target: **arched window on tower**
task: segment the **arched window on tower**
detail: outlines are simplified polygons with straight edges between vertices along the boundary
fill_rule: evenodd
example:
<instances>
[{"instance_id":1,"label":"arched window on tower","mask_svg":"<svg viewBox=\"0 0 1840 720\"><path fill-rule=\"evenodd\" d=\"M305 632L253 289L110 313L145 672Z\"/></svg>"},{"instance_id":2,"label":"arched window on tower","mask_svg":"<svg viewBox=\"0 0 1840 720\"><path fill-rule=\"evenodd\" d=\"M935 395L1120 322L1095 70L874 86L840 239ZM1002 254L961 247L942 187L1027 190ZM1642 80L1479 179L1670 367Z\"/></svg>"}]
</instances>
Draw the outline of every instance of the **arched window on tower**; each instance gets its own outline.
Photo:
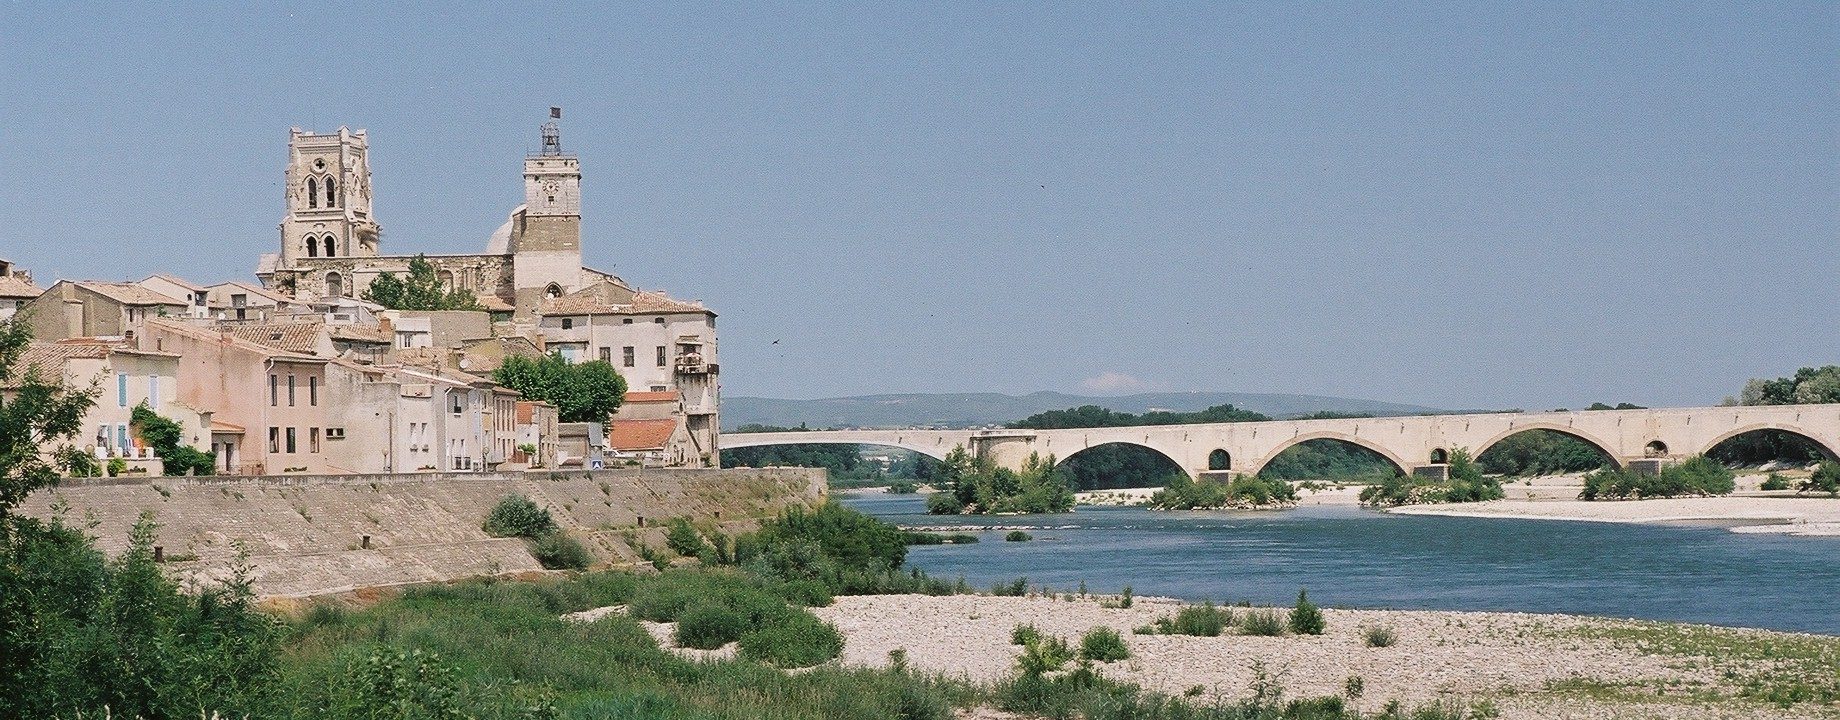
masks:
<instances>
[{"instance_id":1,"label":"arched window on tower","mask_svg":"<svg viewBox=\"0 0 1840 720\"><path fill-rule=\"evenodd\" d=\"M306 191L308 208L318 208L318 187L317 178L313 177L309 177L306 181Z\"/></svg>"},{"instance_id":2,"label":"arched window on tower","mask_svg":"<svg viewBox=\"0 0 1840 720\"><path fill-rule=\"evenodd\" d=\"M328 235L323 238L324 254L325 257L336 257L336 242L334 236Z\"/></svg>"},{"instance_id":3,"label":"arched window on tower","mask_svg":"<svg viewBox=\"0 0 1840 720\"><path fill-rule=\"evenodd\" d=\"M442 288L451 291L455 289L455 277L452 271L446 269L439 271L438 276L439 282Z\"/></svg>"},{"instance_id":4,"label":"arched window on tower","mask_svg":"<svg viewBox=\"0 0 1840 720\"><path fill-rule=\"evenodd\" d=\"M545 288L545 297L552 299L561 297L562 291L558 284L552 283Z\"/></svg>"},{"instance_id":5,"label":"arched window on tower","mask_svg":"<svg viewBox=\"0 0 1840 720\"><path fill-rule=\"evenodd\" d=\"M327 273L326 280L326 294L330 297L338 297L344 294L343 280L340 274L336 272Z\"/></svg>"},{"instance_id":6,"label":"arched window on tower","mask_svg":"<svg viewBox=\"0 0 1840 720\"><path fill-rule=\"evenodd\" d=\"M330 208L337 207L337 182L333 179L328 177L324 181L326 207Z\"/></svg>"},{"instance_id":7,"label":"arched window on tower","mask_svg":"<svg viewBox=\"0 0 1840 720\"><path fill-rule=\"evenodd\" d=\"M305 240L306 250L308 257L318 257L318 247L319 247L317 239L311 236L307 236Z\"/></svg>"}]
</instances>

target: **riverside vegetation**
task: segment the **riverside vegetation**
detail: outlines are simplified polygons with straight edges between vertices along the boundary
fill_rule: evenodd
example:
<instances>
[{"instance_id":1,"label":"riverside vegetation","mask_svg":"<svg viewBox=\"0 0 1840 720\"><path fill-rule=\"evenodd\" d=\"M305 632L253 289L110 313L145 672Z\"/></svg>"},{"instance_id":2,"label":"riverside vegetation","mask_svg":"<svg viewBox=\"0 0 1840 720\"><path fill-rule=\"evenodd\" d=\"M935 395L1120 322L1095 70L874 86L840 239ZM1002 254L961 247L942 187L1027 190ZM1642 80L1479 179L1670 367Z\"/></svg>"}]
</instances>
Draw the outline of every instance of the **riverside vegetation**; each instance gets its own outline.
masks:
<instances>
[{"instance_id":1,"label":"riverside vegetation","mask_svg":"<svg viewBox=\"0 0 1840 720\"><path fill-rule=\"evenodd\" d=\"M1056 466L1054 457L1031 453L1018 472L997 466L986 458L972 458L961 445L950 452L937 470L935 486L939 491L927 496L927 509L930 514L1041 513L1067 512L1072 510L1074 499L1068 475Z\"/></svg>"},{"instance_id":2,"label":"riverside vegetation","mask_svg":"<svg viewBox=\"0 0 1840 720\"><path fill-rule=\"evenodd\" d=\"M1402 475L1391 476L1379 484L1364 488L1358 497L1362 503L1379 506L1393 506L1419 504L1473 502L1502 499L1504 494L1499 478L1485 476L1465 448L1456 448L1450 452L1448 467L1448 480L1441 482L1426 481Z\"/></svg>"},{"instance_id":3,"label":"riverside vegetation","mask_svg":"<svg viewBox=\"0 0 1840 720\"><path fill-rule=\"evenodd\" d=\"M1224 482L1210 478L1191 480L1185 475L1172 477L1165 487L1152 495L1145 505L1154 509L1175 510L1264 507L1291 504L1297 500L1296 490L1291 484L1282 480L1241 474L1233 476L1231 480Z\"/></svg>"}]
</instances>

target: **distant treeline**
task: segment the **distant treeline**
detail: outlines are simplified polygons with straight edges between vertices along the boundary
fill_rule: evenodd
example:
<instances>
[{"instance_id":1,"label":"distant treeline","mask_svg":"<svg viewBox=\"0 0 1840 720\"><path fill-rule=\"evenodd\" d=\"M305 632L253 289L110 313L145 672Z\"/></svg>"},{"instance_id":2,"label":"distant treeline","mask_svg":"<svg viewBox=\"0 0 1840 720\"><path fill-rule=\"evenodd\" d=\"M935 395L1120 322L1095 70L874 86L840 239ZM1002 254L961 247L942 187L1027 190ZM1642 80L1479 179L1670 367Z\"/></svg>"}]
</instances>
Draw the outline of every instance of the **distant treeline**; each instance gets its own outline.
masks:
<instances>
[{"instance_id":1,"label":"distant treeline","mask_svg":"<svg viewBox=\"0 0 1840 720\"><path fill-rule=\"evenodd\" d=\"M880 464L863 459L860 445L828 443L813 443L725 449L721 453L721 464L724 468L786 466L826 468L832 484L848 486L868 486L904 480L928 482L936 476L939 460L900 448L881 448L896 457L885 472ZM754 424L740 426L731 432L743 433L764 432L799 432L811 430L806 426L786 427Z\"/></svg>"}]
</instances>

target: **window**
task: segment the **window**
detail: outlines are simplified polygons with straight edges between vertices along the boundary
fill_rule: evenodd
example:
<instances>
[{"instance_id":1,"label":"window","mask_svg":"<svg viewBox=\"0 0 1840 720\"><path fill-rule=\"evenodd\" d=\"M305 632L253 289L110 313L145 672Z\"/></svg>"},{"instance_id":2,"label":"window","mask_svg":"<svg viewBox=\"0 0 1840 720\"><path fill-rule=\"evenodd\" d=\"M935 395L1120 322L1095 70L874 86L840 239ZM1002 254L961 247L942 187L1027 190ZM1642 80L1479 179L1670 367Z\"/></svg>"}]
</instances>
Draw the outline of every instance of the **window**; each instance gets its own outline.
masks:
<instances>
[{"instance_id":1,"label":"window","mask_svg":"<svg viewBox=\"0 0 1840 720\"><path fill-rule=\"evenodd\" d=\"M633 319L629 317L622 319L622 324L628 325L633 324Z\"/></svg>"},{"instance_id":2,"label":"window","mask_svg":"<svg viewBox=\"0 0 1840 720\"><path fill-rule=\"evenodd\" d=\"M332 297L338 297L344 294L343 280L339 273L333 272L327 274L325 283L327 296Z\"/></svg>"},{"instance_id":3,"label":"window","mask_svg":"<svg viewBox=\"0 0 1840 720\"><path fill-rule=\"evenodd\" d=\"M345 436L344 428L325 428L325 436L327 440L342 440Z\"/></svg>"},{"instance_id":4,"label":"window","mask_svg":"<svg viewBox=\"0 0 1840 720\"><path fill-rule=\"evenodd\" d=\"M337 185L336 181L330 178L326 178L324 183L326 207L331 208L337 206L336 199Z\"/></svg>"},{"instance_id":5,"label":"window","mask_svg":"<svg viewBox=\"0 0 1840 720\"><path fill-rule=\"evenodd\" d=\"M458 392L449 392L451 414L460 415L464 411L462 393Z\"/></svg>"},{"instance_id":6,"label":"window","mask_svg":"<svg viewBox=\"0 0 1840 720\"><path fill-rule=\"evenodd\" d=\"M247 294L233 294L231 297L231 303L233 307L240 308L247 306Z\"/></svg>"},{"instance_id":7,"label":"window","mask_svg":"<svg viewBox=\"0 0 1840 720\"><path fill-rule=\"evenodd\" d=\"M318 208L318 185L317 178L313 177L309 177L306 181L308 208Z\"/></svg>"},{"instance_id":8,"label":"window","mask_svg":"<svg viewBox=\"0 0 1840 720\"><path fill-rule=\"evenodd\" d=\"M545 290L545 298L553 299L561 297L562 293L560 286L554 283L550 283Z\"/></svg>"},{"instance_id":9,"label":"window","mask_svg":"<svg viewBox=\"0 0 1840 720\"><path fill-rule=\"evenodd\" d=\"M662 316L654 319L654 324L665 324L666 320Z\"/></svg>"},{"instance_id":10,"label":"window","mask_svg":"<svg viewBox=\"0 0 1840 720\"><path fill-rule=\"evenodd\" d=\"M335 238L330 235L323 237L324 257L335 257Z\"/></svg>"},{"instance_id":11,"label":"window","mask_svg":"<svg viewBox=\"0 0 1840 720\"><path fill-rule=\"evenodd\" d=\"M309 428L308 439L308 451L311 453L320 453L320 428Z\"/></svg>"},{"instance_id":12,"label":"window","mask_svg":"<svg viewBox=\"0 0 1840 720\"><path fill-rule=\"evenodd\" d=\"M663 392L668 391L668 386L662 385L653 385L649 387L650 391L655 392Z\"/></svg>"},{"instance_id":13,"label":"window","mask_svg":"<svg viewBox=\"0 0 1840 720\"><path fill-rule=\"evenodd\" d=\"M118 423L116 427L117 448L126 451L131 447L129 440L129 424L125 423Z\"/></svg>"},{"instance_id":14,"label":"window","mask_svg":"<svg viewBox=\"0 0 1840 720\"><path fill-rule=\"evenodd\" d=\"M656 347L656 365L659 367L664 367L667 363L667 347L662 345Z\"/></svg>"},{"instance_id":15,"label":"window","mask_svg":"<svg viewBox=\"0 0 1840 720\"><path fill-rule=\"evenodd\" d=\"M635 348L632 346L624 346L622 352L623 366L629 368L635 367Z\"/></svg>"},{"instance_id":16,"label":"window","mask_svg":"<svg viewBox=\"0 0 1840 720\"><path fill-rule=\"evenodd\" d=\"M318 244L316 239L310 236L305 239L306 250L308 257L318 257Z\"/></svg>"},{"instance_id":17,"label":"window","mask_svg":"<svg viewBox=\"0 0 1840 720\"><path fill-rule=\"evenodd\" d=\"M309 398L309 406L317 406L317 376L309 376L308 380Z\"/></svg>"},{"instance_id":18,"label":"window","mask_svg":"<svg viewBox=\"0 0 1840 720\"><path fill-rule=\"evenodd\" d=\"M161 400L159 384L159 377L156 375L148 375L149 399L149 407L157 411L161 405Z\"/></svg>"},{"instance_id":19,"label":"window","mask_svg":"<svg viewBox=\"0 0 1840 720\"><path fill-rule=\"evenodd\" d=\"M573 318L563 318L561 321L561 325L562 329L567 330L573 328Z\"/></svg>"},{"instance_id":20,"label":"window","mask_svg":"<svg viewBox=\"0 0 1840 720\"><path fill-rule=\"evenodd\" d=\"M285 429L285 452L289 454L295 454L297 451L297 429L293 427L289 427Z\"/></svg>"},{"instance_id":21,"label":"window","mask_svg":"<svg viewBox=\"0 0 1840 720\"><path fill-rule=\"evenodd\" d=\"M604 362L611 364L611 356L612 348L608 347L602 347L598 349L599 355L599 361Z\"/></svg>"},{"instance_id":22,"label":"window","mask_svg":"<svg viewBox=\"0 0 1840 720\"><path fill-rule=\"evenodd\" d=\"M271 453L279 453L279 428L275 427L268 427L268 451Z\"/></svg>"},{"instance_id":23,"label":"window","mask_svg":"<svg viewBox=\"0 0 1840 720\"><path fill-rule=\"evenodd\" d=\"M128 375L124 373L117 373L117 382L118 407L128 407Z\"/></svg>"},{"instance_id":24,"label":"window","mask_svg":"<svg viewBox=\"0 0 1840 720\"><path fill-rule=\"evenodd\" d=\"M271 407L278 406L278 375L271 374L269 378L269 386L271 401Z\"/></svg>"},{"instance_id":25,"label":"window","mask_svg":"<svg viewBox=\"0 0 1840 720\"><path fill-rule=\"evenodd\" d=\"M296 375L290 374L287 379L287 392L288 406L292 407L296 405Z\"/></svg>"}]
</instances>

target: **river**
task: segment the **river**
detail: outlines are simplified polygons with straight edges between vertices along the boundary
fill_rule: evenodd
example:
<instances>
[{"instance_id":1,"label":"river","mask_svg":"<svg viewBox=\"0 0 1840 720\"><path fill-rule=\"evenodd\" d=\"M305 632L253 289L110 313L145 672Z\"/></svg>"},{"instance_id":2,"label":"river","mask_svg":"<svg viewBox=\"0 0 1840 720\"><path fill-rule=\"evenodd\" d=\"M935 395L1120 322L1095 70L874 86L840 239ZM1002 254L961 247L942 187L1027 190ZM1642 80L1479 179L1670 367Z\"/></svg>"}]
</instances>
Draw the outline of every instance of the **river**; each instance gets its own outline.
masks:
<instances>
[{"instance_id":1,"label":"river","mask_svg":"<svg viewBox=\"0 0 1840 720\"><path fill-rule=\"evenodd\" d=\"M1567 613L1840 634L1840 612L1831 604L1840 592L1840 538L1734 534L1720 527L1395 515L1349 506L1311 506L1281 511L1162 512L1130 507L1083 507L1071 514L990 517L925 515L923 495L841 494L846 505L904 526L1028 526L1034 542L1004 542L1003 531L982 531L978 544L911 547L908 564L940 577L962 577L979 588L1021 576L1059 591L1075 589L1082 580L1092 592L1115 592L1129 584L1136 594L1287 606L1304 586L1316 603L1338 607Z\"/></svg>"}]
</instances>

